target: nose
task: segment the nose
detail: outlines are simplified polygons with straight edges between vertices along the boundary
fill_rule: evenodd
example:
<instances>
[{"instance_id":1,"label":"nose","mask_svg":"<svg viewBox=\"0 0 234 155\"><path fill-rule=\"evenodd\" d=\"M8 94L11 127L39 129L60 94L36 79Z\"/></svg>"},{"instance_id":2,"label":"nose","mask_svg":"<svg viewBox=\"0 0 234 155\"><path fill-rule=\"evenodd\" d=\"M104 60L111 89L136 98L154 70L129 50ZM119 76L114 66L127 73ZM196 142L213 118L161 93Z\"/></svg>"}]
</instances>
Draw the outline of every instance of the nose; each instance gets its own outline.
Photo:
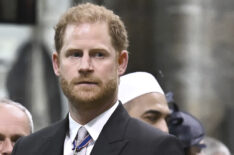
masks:
<instances>
[{"instance_id":1,"label":"nose","mask_svg":"<svg viewBox=\"0 0 234 155\"><path fill-rule=\"evenodd\" d=\"M87 73L92 71L93 70L91 57L87 54L84 54L80 60L79 67L79 72L82 73Z\"/></svg>"},{"instance_id":2,"label":"nose","mask_svg":"<svg viewBox=\"0 0 234 155\"><path fill-rule=\"evenodd\" d=\"M164 132L168 133L169 132L167 124L165 119L161 119L157 121L154 125L154 127L158 128Z\"/></svg>"},{"instance_id":3,"label":"nose","mask_svg":"<svg viewBox=\"0 0 234 155\"><path fill-rule=\"evenodd\" d=\"M0 155L11 155L13 148L13 144L10 139L6 139L3 143L4 144L0 144L2 145L0 148Z\"/></svg>"}]
</instances>

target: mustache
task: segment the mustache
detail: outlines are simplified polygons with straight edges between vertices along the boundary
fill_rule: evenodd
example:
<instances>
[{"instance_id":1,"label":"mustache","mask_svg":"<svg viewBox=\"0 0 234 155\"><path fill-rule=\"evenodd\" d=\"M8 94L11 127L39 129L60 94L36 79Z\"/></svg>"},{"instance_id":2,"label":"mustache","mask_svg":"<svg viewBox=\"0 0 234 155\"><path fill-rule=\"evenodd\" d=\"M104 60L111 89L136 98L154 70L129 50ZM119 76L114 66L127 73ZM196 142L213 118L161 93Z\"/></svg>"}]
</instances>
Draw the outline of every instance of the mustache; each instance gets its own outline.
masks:
<instances>
[{"instance_id":1,"label":"mustache","mask_svg":"<svg viewBox=\"0 0 234 155\"><path fill-rule=\"evenodd\" d=\"M100 81L99 78L92 77L86 78L82 77L80 78L73 78L71 82L73 84L89 83L95 83L96 84L101 83L101 79Z\"/></svg>"}]
</instances>

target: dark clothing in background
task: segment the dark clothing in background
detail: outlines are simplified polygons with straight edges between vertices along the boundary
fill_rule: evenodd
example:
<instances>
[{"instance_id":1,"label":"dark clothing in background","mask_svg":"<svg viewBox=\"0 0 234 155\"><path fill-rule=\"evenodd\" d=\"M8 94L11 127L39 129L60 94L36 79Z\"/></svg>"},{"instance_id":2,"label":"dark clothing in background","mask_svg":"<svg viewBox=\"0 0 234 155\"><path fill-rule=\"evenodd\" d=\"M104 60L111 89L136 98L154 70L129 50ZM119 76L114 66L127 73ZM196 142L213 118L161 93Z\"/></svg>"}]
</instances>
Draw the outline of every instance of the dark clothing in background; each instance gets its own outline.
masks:
<instances>
[{"instance_id":1,"label":"dark clothing in background","mask_svg":"<svg viewBox=\"0 0 234 155\"><path fill-rule=\"evenodd\" d=\"M18 52L18 56L13 64L12 68L9 72L7 79L7 89L9 94L9 98L17 102L21 103L27 108L31 111L31 106L32 108L34 100L31 96L32 91L32 78L31 74L34 63L32 60L33 52L41 52L42 58L43 75L44 75L43 79L45 88L46 88L44 93L46 94L47 107L49 112L50 118L50 122L55 122L61 118L61 98L60 91L57 78L54 74L50 55L45 45L44 44L31 41L25 43L19 48Z\"/></svg>"}]
</instances>

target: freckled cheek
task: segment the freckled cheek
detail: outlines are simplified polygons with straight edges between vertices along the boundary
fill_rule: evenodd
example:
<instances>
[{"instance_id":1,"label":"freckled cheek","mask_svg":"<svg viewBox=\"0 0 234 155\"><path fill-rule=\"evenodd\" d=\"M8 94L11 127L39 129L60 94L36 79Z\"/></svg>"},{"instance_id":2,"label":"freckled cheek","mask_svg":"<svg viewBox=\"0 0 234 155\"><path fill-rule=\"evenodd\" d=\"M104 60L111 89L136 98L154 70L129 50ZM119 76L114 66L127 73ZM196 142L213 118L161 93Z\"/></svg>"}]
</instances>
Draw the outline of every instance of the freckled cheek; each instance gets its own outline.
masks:
<instances>
[{"instance_id":1,"label":"freckled cheek","mask_svg":"<svg viewBox=\"0 0 234 155\"><path fill-rule=\"evenodd\" d=\"M91 61L92 68L93 66L94 68L94 69L102 71L101 70L106 73L106 72L111 73L115 71L116 69L117 71L117 67L116 65L113 61L107 60L109 61L102 61L95 60Z\"/></svg>"},{"instance_id":2,"label":"freckled cheek","mask_svg":"<svg viewBox=\"0 0 234 155\"><path fill-rule=\"evenodd\" d=\"M77 65L73 64L74 65L61 65L60 68L60 73L62 77L69 81L73 79L71 78L73 78L77 75L78 71L77 69Z\"/></svg>"},{"instance_id":3,"label":"freckled cheek","mask_svg":"<svg viewBox=\"0 0 234 155\"><path fill-rule=\"evenodd\" d=\"M117 71L117 67L114 65L110 65L106 67L106 71L107 69L109 73L113 73Z\"/></svg>"}]
</instances>

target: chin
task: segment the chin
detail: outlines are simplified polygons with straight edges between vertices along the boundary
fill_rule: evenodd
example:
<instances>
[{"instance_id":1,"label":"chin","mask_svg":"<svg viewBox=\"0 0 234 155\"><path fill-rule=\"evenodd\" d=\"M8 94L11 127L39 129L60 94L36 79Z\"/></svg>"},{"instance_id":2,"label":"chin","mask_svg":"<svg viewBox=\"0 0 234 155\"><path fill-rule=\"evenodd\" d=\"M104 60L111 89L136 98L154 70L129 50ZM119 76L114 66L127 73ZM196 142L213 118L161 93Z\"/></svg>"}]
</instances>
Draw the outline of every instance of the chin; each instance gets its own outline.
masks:
<instances>
[{"instance_id":1,"label":"chin","mask_svg":"<svg viewBox=\"0 0 234 155\"><path fill-rule=\"evenodd\" d=\"M99 102L100 100L104 100L101 98L103 98L101 94L100 93L88 92L79 92L78 94L74 94L73 96L73 100L78 104L90 104Z\"/></svg>"}]
</instances>

